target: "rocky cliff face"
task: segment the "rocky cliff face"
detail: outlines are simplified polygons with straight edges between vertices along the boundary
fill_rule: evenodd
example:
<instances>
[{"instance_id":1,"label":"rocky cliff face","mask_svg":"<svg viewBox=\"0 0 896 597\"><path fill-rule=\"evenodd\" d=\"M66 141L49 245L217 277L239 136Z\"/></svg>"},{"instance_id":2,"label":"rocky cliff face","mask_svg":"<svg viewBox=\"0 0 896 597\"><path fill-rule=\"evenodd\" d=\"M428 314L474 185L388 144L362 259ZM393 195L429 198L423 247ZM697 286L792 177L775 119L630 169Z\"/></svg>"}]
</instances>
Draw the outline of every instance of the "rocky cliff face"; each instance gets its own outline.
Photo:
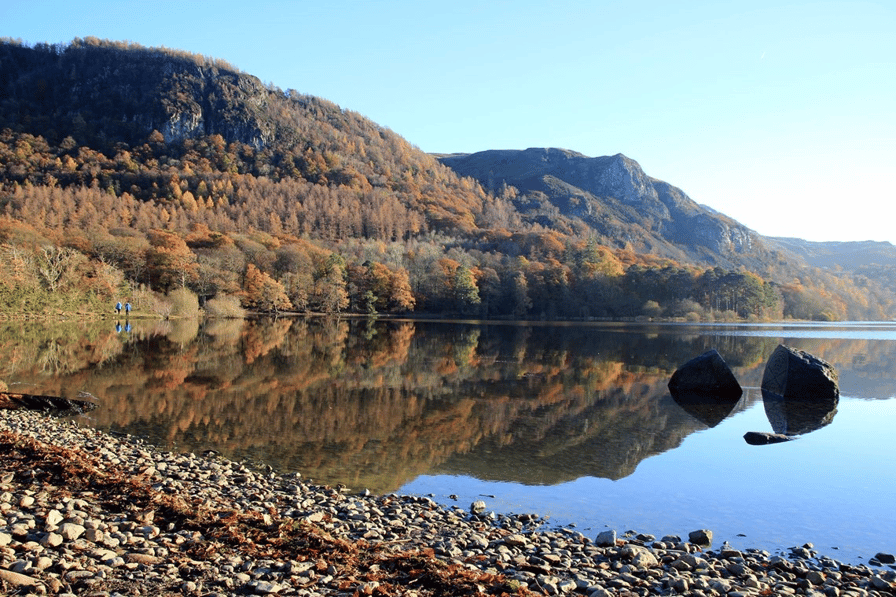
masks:
<instances>
[{"instance_id":1,"label":"rocky cliff face","mask_svg":"<svg viewBox=\"0 0 896 597\"><path fill-rule=\"evenodd\" d=\"M255 77L237 71L224 63L194 55L94 41L75 41L68 47L36 50L11 44L0 45L0 99L12 98L20 110L29 110L30 114L17 114L16 122L28 121L36 130L65 130L74 120L79 126L74 130L79 142L96 144L99 137L141 143L155 129L169 142L219 133L227 142L238 141L260 149L270 143L282 127L265 110L271 92Z\"/></svg>"},{"instance_id":2,"label":"rocky cliff face","mask_svg":"<svg viewBox=\"0 0 896 597\"><path fill-rule=\"evenodd\" d=\"M504 184L518 188L517 208L531 217L549 218L552 211L557 217L579 219L593 229L604 244L630 248L671 258L727 267L754 266L767 251L759 235L726 216L700 206L679 189L665 182L649 177L636 161L621 154L592 158L576 152L552 148L532 148L520 151L500 150L443 156L439 159L461 175L474 177L489 190L497 192Z\"/></svg>"}]
</instances>

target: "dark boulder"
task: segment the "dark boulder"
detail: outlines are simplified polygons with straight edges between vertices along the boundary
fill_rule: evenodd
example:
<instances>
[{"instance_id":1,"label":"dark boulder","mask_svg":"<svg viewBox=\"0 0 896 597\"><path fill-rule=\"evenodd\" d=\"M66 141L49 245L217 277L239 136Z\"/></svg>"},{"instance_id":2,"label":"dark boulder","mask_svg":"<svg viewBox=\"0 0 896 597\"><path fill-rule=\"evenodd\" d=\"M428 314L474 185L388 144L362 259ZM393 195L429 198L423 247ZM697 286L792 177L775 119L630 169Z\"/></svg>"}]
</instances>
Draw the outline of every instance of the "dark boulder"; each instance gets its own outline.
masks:
<instances>
[{"instance_id":1,"label":"dark boulder","mask_svg":"<svg viewBox=\"0 0 896 597\"><path fill-rule=\"evenodd\" d=\"M806 352L781 345L779 345L767 362L761 386L763 391L789 400L801 400L814 402L823 401L837 401L839 397L838 374L830 364Z\"/></svg>"},{"instance_id":2,"label":"dark boulder","mask_svg":"<svg viewBox=\"0 0 896 597\"><path fill-rule=\"evenodd\" d=\"M680 396L684 397L697 395L712 396L725 401L736 401L741 397L742 390L734 375L719 353L713 349L689 361L678 368L671 377L668 386L673 397Z\"/></svg>"},{"instance_id":3,"label":"dark boulder","mask_svg":"<svg viewBox=\"0 0 896 597\"><path fill-rule=\"evenodd\" d=\"M795 438L782 434L762 432L751 432L746 433L744 436L746 442L751 445L765 445L786 442Z\"/></svg>"}]
</instances>

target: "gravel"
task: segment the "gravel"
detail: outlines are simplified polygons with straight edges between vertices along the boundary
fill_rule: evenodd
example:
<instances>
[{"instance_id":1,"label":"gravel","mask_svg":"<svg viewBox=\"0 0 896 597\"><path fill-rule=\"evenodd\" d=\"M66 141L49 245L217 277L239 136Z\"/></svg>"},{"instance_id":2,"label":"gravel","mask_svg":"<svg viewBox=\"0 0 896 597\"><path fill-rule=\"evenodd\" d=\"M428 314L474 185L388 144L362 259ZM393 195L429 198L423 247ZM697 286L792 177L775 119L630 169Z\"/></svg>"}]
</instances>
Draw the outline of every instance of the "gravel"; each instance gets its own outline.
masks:
<instances>
[{"instance_id":1,"label":"gravel","mask_svg":"<svg viewBox=\"0 0 896 597\"><path fill-rule=\"evenodd\" d=\"M822 597L896 595L894 556L880 552L865 565L848 565L820 555L809 544L792 549L787 557L757 550L712 549L710 530L697 530L686 540L628 532L618 537L614 530L591 538L569 528L548 529L536 515L496 515L480 500L466 508L441 506L428 497L353 495L336 488L308 484L297 474L278 475L216 456L162 452L134 437L118 437L32 412L0 409L0 594L119 595L462 595L472 594L607 595L690 595L697 596L804 595Z\"/></svg>"}]
</instances>

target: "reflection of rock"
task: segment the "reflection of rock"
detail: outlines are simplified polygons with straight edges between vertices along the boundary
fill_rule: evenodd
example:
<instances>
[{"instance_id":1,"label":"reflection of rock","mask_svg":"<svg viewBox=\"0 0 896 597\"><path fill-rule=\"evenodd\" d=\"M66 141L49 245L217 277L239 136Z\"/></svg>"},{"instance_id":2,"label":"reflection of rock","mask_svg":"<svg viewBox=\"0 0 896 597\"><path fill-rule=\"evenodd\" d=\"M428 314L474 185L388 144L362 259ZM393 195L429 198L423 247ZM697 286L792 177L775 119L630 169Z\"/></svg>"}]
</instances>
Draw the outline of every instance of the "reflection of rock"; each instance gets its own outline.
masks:
<instances>
[{"instance_id":1,"label":"reflection of rock","mask_svg":"<svg viewBox=\"0 0 896 597\"><path fill-rule=\"evenodd\" d=\"M754 445L765 445L786 442L794 438L781 434L776 434L764 432L747 432L744 436L745 441L749 444Z\"/></svg>"},{"instance_id":2,"label":"reflection of rock","mask_svg":"<svg viewBox=\"0 0 896 597\"><path fill-rule=\"evenodd\" d=\"M741 395L742 390L734 375L719 353L714 349L692 359L677 369L671 377L668 385L673 397L688 394L702 394L706 396L715 396L722 400L738 399Z\"/></svg>"},{"instance_id":3,"label":"reflection of rock","mask_svg":"<svg viewBox=\"0 0 896 597\"><path fill-rule=\"evenodd\" d=\"M838 402L837 397L828 396L815 400L784 398L763 390L763 401L765 411L773 430L778 434L795 435L809 433L827 425L833 420Z\"/></svg>"},{"instance_id":4,"label":"reflection of rock","mask_svg":"<svg viewBox=\"0 0 896 597\"><path fill-rule=\"evenodd\" d=\"M762 382L763 391L785 398L813 401L824 400L837 400L839 396L838 379L837 373L830 364L806 352L779 345L767 362Z\"/></svg>"},{"instance_id":5,"label":"reflection of rock","mask_svg":"<svg viewBox=\"0 0 896 597\"><path fill-rule=\"evenodd\" d=\"M679 406L690 415L708 427L714 427L731 414L740 399L721 399L714 395L708 395L704 393L692 392L685 393L675 392L672 397Z\"/></svg>"}]
</instances>

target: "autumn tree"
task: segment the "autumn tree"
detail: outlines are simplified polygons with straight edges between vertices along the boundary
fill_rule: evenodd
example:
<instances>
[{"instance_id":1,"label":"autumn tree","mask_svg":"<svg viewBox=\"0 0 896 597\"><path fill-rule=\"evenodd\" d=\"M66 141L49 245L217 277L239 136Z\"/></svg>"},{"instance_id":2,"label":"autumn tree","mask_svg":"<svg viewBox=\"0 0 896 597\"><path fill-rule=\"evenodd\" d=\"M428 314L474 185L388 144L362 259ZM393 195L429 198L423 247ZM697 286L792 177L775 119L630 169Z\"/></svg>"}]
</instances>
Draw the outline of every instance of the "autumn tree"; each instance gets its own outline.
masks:
<instances>
[{"instance_id":1,"label":"autumn tree","mask_svg":"<svg viewBox=\"0 0 896 597\"><path fill-rule=\"evenodd\" d=\"M475 278L470 268L461 266L456 269L454 278L453 289L453 293L457 308L463 314L471 314L475 313L481 301Z\"/></svg>"},{"instance_id":2,"label":"autumn tree","mask_svg":"<svg viewBox=\"0 0 896 597\"><path fill-rule=\"evenodd\" d=\"M246 268L243 290L244 301L242 305L251 310L275 313L293 308L282 285L266 273L261 271L254 265L250 263Z\"/></svg>"},{"instance_id":3,"label":"autumn tree","mask_svg":"<svg viewBox=\"0 0 896 597\"><path fill-rule=\"evenodd\" d=\"M154 287L166 291L178 286L184 287L196 281L198 276L198 268L196 257L181 237L172 233L156 229L149 232L148 237L150 246L147 252L146 263L149 279Z\"/></svg>"},{"instance_id":4,"label":"autumn tree","mask_svg":"<svg viewBox=\"0 0 896 597\"><path fill-rule=\"evenodd\" d=\"M314 278L314 285L310 303L312 307L328 314L337 314L344 310L349 304L349 296L347 291L345 275L346 269L345 262L339 254L332 253L319 263Z\"/></svg>"}]
</instances>

